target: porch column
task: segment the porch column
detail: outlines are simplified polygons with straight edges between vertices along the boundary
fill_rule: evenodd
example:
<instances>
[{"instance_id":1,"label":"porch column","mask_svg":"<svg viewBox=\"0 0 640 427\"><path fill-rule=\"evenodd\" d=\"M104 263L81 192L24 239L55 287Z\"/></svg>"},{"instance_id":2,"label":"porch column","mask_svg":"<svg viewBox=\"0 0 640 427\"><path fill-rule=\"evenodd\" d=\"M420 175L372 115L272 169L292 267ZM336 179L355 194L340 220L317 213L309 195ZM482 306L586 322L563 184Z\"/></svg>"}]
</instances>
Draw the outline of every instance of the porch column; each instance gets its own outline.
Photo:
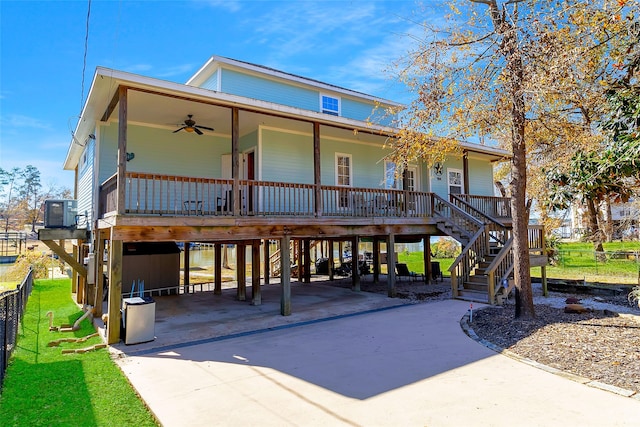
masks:
<instances>
[{"instance_id":1,"label":"porch column","mask_svg":"<svg viewBox=\"0 0 640 427\"><path fill-rule=\"evenodd\" d=\"M118 90L119 106L118 140L116 180L117 190L117 212L119 216L125 213L125 192L126 160L127 136L128 104L128 91L126 86L119 86Z\"/></svg>"},{"instance_id":2,"label":"porch column","mask_svg":"<svg viewBox=\"0 0 640 427\"><path fill-rule=\"evenodd\" d=\"M95 277L94 281L96 286L95 293L95 299L93 303L93 315L98 318L103 315L102 304L104 296L103 293L104 283L103 264L104 266L103 255L105 246L103 237L101 232L98 230L96 234L97 236L96 247L94 255L95 269Z\"/></svg>"},{"instance_id":3,"label":"porch column","mask_svg":"<svg viewBox=\"0 0 640 427\"><path fill-rule=\"evenodd\" d=\"M118 343L120 339L121 310L122 298L122 266L123 244L122 240L110 240L109 261L109 269L110 273L109 278L108 307L107 335L107 344L114 344Z\"/></svg>"},{"instance_id":4,"label":"porch column","mask_svg":"<svg viewBox=\"0 0 640 427\"><path fill-rule=\"evenodd\" d=\"M468 194L470 193L469 176L469 170L468 153L466 150L463 155L463 176L464 194Z\"/></svg>"},{"instance_id":5,"label":"porch column","mask_svg":"<svg viewBox=\"0 0 640 427\"><path fill-rule=\"evenodd\" d=\"M321 171L320 148L320 124L317 122L313 122L313 134L314 156L314 204L316 217L321 217L323 214L321 185Z\"/></svg>"},{"instance_id":6,"label":"porch column","mask_svg":"<svg viewBox=\"0 0 640 427\"><path fill-rule=\"evenodd\" d=\"M310 268L311 264L310 261L311 257L310 256L310 239L304 239L303 244L303 266L304 264L303 273L303 279L304 283L310 283L311 274L310 273Z\"/></svg>"},{"instance_id":7,"label":"porch column","mask_svg":"<svg viewBox=\"0 0 640 427\"><path fill-rule=\"evenodd\" d=\"M222 244L216 242L214 245L214 290L214 295L221 295L222 277Z\"/></svg>"},{"instance_id":8,"label":"porch column","mask_svg":"<svg viewBox=\"0 0 640 427\"><path fill-rule=\"evenodd\" d=\"M270 252L269 243L270 243L269 239L264 239L263 242L263 247L264 269L264 281L265 285L268 285L270 280Z\"/></svg>"},{"instance_id":9,"label":"porch column","mask_svg":"<svg viewBox=\"0 0 640 427\"><path fill-rule=\"evenodd\" d=\"M232 196L233 201L232 208L234 216L238 216L240 212L240 205L239 172L239 110L236 106L231 109L232 116L231 121L232 156L232 171L233 187L232 191L233 197Z\"/></svg>"},{"instance_id":10,"label":"porch column","mask_svg":"<svg viewBox=\"0 0 640 427\"><path fill-rule=\"evenodd\" d=\"M78 282L76 298L78 304L83 304L87 303L87 282L86 277L82 275L78 275ZM83 248L84 240L77 239L78 250L78 254L76 260L79 265L84 265L84 250ZM65 245L64 240L60 240L60 245L66 253Z\"/></svg>"},{"instance_id":11,"label":"porch column","mask_svg":"<svg viewBox=\"0 0 640 427\"><path fill-rule=\"evenodd\" d=\"M388 288L388 297L396 297L396 291L395 287L396 277L395 266L396 262L395 255L395 235L390 233L387 237L387 250Z\"/></svg>"},{"instance_id":12,"label":"porch column","mask_svg":"<svg viewBox=\"0 0 640 427\"><path fill-rule=\"evenodd\" d=\"M296 250L296 258L297 272L297 276L298 282L302 282L303 280L303 243L302 239L298 239L295 244Z\"/></svg>"},{"instance_id":13,"label":"porch column","mask_svg":"<svg viewBox=\"0 0 640 427\"><path fill-rule=\"evenodd\" d=\"M327 259L328 257L329 280L332 281L334 280L334 241L329 239L328 244L328 254Z\"/></svg>"},{"instance_id":14,"label":"porch column","mask_svg":"<svg viewBox=\"0 0 640 427\"><path fill-rule=\"evenodd\" d=\"M184 246L184 252L183 250L184 258L184 265L183 284L185 293L190 293L190 242L187 241L183 242Z\"/></svg>"},{"instance_id":15,"label":"porch column","mask_svg":"<svg viewBox=\"0 0 640 427\"><path fill-rule=\"evenodd\" d=\"M429 283L432 277L431 259L430 244L430 236L428 235L423 237L423 250L424 268L425 274L424 279L425 283Z\"/></svg>"},{"instance_id":16,"label":"porch column","mask_svg":"<svg viewBox=\"0 0 640 427\"><path fill-rule=\"evenodd\" d=\"M77 294L78 290L78 286L79 278L80 276L76 270L77 269L72 269L72 287L71 292ZM79 251L78 243L76 241L76 244L72 246L72 251L73 259L77 261L78 261Z\"/></svg>"},{"instance_id":17,"label":"porch column","mask_svg":"<svg viewBox=\"0 0 640 427\"><path fill-rule=\"evenodd\" d=\"M280 239L281 253L281 315L286 316L291 315L291 289L290 276L291 276L289 247L290 243L290 237L286 235Z\"/></svg>"},{"instance_id":18,"label":"porch column","mask_svg":"<svg viewBox=\"0 0 640 427\"><path fill-rule=\"evenodd\" d=\"M246 246L243 242L236 245L236 259L237 293L237 299L240 301L246 301Z\"/></svg>"},{"instance_id":19,"label":"porch column","mask_svg":"<svg viewBox=\"0 0 640 427\"><path fill-rule=\"evenodd\" d=\"M352 290L359 292L361 289L360 282L359 265L359 237L355 236L352 241Z\"/></svg>"},{"instance_id":20,"label":"porch column","mask_svg":"<svg viewBox=\"0 0 640 427\"><path fill-rule=\"evenodd\" d=\"M380 267L380 240L377 236L373 236L373 282L376 283L379 281Z\"/></svg>"},{"instance_id":21,"label":"porch column","mask_svg":"<svg viewBox=\"0 0 640 427\"><path fill-rule=\"evenodd\" d=\"M261 305L260 270L260 240L254 240L252 243L252 305Z\"/></svg>"},{"instance_id":22,"label":"porch column","mask_svg":"<svg viewBox=\"0 0 640 427\"><path fill-rule=\"evenodd\" d=\"M409 186L407 165L405 163L402 175L402 181L403 197L402 216L408 216L409 204L409 193L408 188Z\"/></svg>"}]
</instances>

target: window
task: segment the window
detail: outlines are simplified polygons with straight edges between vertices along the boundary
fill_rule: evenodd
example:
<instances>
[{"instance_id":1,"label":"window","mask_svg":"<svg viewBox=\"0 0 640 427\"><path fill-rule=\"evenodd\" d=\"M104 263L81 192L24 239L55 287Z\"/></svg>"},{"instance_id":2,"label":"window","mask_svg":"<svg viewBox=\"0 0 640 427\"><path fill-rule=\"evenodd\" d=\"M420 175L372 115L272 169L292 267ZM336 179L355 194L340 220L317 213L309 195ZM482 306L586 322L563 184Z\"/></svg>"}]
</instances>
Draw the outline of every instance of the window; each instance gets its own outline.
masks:
<instances>
[{"instance_id":1,"label":"window","mask_svg":"<svg viewBox=\"0 0 640 427\"><path fill-rule=\"evenodd\" d=\"M336 180L336 184L339 186L351 186L351 155L340 154L336 154L336 173L337 171Z\"/></svg>"},{"instance_id":2,"label":"window","mask_svg":"<svg viewBox=\"0 0 640 427\"><path fill-rule=\"evenodd\" d=\"M417 175L417 169L414 167L408 167L406 170L406 180L407 186L406 190L411 191L416 191L417 187L416 179Z\"/></svg>"},{"instance_id":3,"label":"window","mask_svg":"<svg viewBox=\"0 0 640 427\"><path fill-rule=\"evenodd\" d=\"M385 168L384 187L387 189L396 189L398 188L396 176L396 164L393 162L385 161Z\"/></svg>"},{"instance_id":4,"label":"window","mask_svg":"<svg viewBox=\"0 0 640 427\"><path fill-rule=\"evenodd\" d=\"M327 114L338 116L340 115L340 102L339 98L337 98L325 95L321 95L321 112Z\"/></svg>"},{"instance_id":5,"label":"window","mask_svg":"<svg viewBox=\"0 0 640 427\"><path fill-rule=\"evenodd\" d=\"M447 169L448 180L448 184L449 194L463 194L463 174L461 170L455 169Z\"/></svg>"},{"instance_id":6,"label":"window","mask_svg":"<svg viewBox=\"0 0 640 427\"><path fill-rule=\"evenodd\" d=\"M352 172L351 168L352 162L351 155L336 153L336 186L351 186L352 182L351 178ZM349 208L349 191L340 191L338 197L338 208Z\"/></svg>"}]
</instances>

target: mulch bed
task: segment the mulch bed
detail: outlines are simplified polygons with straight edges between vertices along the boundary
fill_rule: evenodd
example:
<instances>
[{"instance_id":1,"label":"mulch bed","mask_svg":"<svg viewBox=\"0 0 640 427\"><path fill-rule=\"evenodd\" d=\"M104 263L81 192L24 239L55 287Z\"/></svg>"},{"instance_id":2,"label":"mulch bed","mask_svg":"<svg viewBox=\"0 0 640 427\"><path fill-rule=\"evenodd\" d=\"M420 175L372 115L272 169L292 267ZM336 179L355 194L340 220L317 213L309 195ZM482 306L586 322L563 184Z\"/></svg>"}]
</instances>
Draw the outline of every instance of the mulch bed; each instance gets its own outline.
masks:
<instances>
[{"instance_id":1,"label":"mulch bed","mask_svg":"<svg viewBox=\"0 0 640 427\"><path fill-rule=\"evenodd\" d=\"M492 307L475 311L470 325L479 337L521 356L558 369L596 381L640 393L640 315L620 315L610 310L596 310L581 314L565 313L563 308L556 308L544 305L535 305L536 319L531 321L514 320L515 307L512 303L503 307Z\"/></svg>"}]
</instances>

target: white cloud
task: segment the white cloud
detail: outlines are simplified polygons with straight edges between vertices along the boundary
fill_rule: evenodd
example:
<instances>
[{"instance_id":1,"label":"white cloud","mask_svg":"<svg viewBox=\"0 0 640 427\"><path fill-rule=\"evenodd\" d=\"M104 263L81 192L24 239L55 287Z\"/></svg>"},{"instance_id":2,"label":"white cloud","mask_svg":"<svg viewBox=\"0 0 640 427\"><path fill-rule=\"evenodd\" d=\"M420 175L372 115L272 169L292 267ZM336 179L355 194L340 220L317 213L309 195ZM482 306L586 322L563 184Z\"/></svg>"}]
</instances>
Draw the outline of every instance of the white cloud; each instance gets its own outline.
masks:
<instances>
[{"instance_id":1,"label":"white cloud","mask_svg":"<svg viewBox=\"0 0 640 427\"><path fill-rule=\"evenodd\" d=\"M9 114L0 118L0 122L3 128L31 128L35 129L48 130L52 129L51 125L48 123L36 118L23 115L15 114Z\"/></svg>"},{"instance_id":2,"label":"white cloud","mask_svg":"<svg viewBox=\"0 0 640 427\"><path fill-rule=\"evenodd\" d=\"M177 65L169 67L162 71L156 73L156 76L160 78L165 78L184 75L186 73L194 73L198 69L200 65L188 64L180 64L182 65Z\"/></svg>"},{"instance_id":3,"label":"white cloud","mask_svg":"<svg viewBox=\"0 0 640 427\"><path fill-rule=\"evenodd\" d=\"M242 9L242 1L222 0L216 0L198 1L196 0L195 3L200 5L205 4L211 7L215 8L219 8L227 11L233 13L237 12Z\"/></svg>"}]
</instances>

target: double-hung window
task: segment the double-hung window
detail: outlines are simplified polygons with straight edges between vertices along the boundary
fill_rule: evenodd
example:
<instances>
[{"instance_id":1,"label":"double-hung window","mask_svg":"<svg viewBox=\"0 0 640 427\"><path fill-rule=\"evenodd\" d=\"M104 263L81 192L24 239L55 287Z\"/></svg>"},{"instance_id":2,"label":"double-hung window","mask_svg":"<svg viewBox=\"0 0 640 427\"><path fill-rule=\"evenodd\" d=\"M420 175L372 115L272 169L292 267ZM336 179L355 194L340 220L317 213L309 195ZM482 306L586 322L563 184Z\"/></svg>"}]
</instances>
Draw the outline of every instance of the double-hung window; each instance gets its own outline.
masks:
<instances>
[{"instance_id":1,"label":"double-hung window","mask_svg":"<svg viewBox=\"0 0 640 427\"><path fill-rule=\"evenodd\" d=\"M321 112L327 114L338 116L340 115L340 99L338 98L326 95L322 95L320 100L321 104Z\"/></svg>"}]
</instances>

